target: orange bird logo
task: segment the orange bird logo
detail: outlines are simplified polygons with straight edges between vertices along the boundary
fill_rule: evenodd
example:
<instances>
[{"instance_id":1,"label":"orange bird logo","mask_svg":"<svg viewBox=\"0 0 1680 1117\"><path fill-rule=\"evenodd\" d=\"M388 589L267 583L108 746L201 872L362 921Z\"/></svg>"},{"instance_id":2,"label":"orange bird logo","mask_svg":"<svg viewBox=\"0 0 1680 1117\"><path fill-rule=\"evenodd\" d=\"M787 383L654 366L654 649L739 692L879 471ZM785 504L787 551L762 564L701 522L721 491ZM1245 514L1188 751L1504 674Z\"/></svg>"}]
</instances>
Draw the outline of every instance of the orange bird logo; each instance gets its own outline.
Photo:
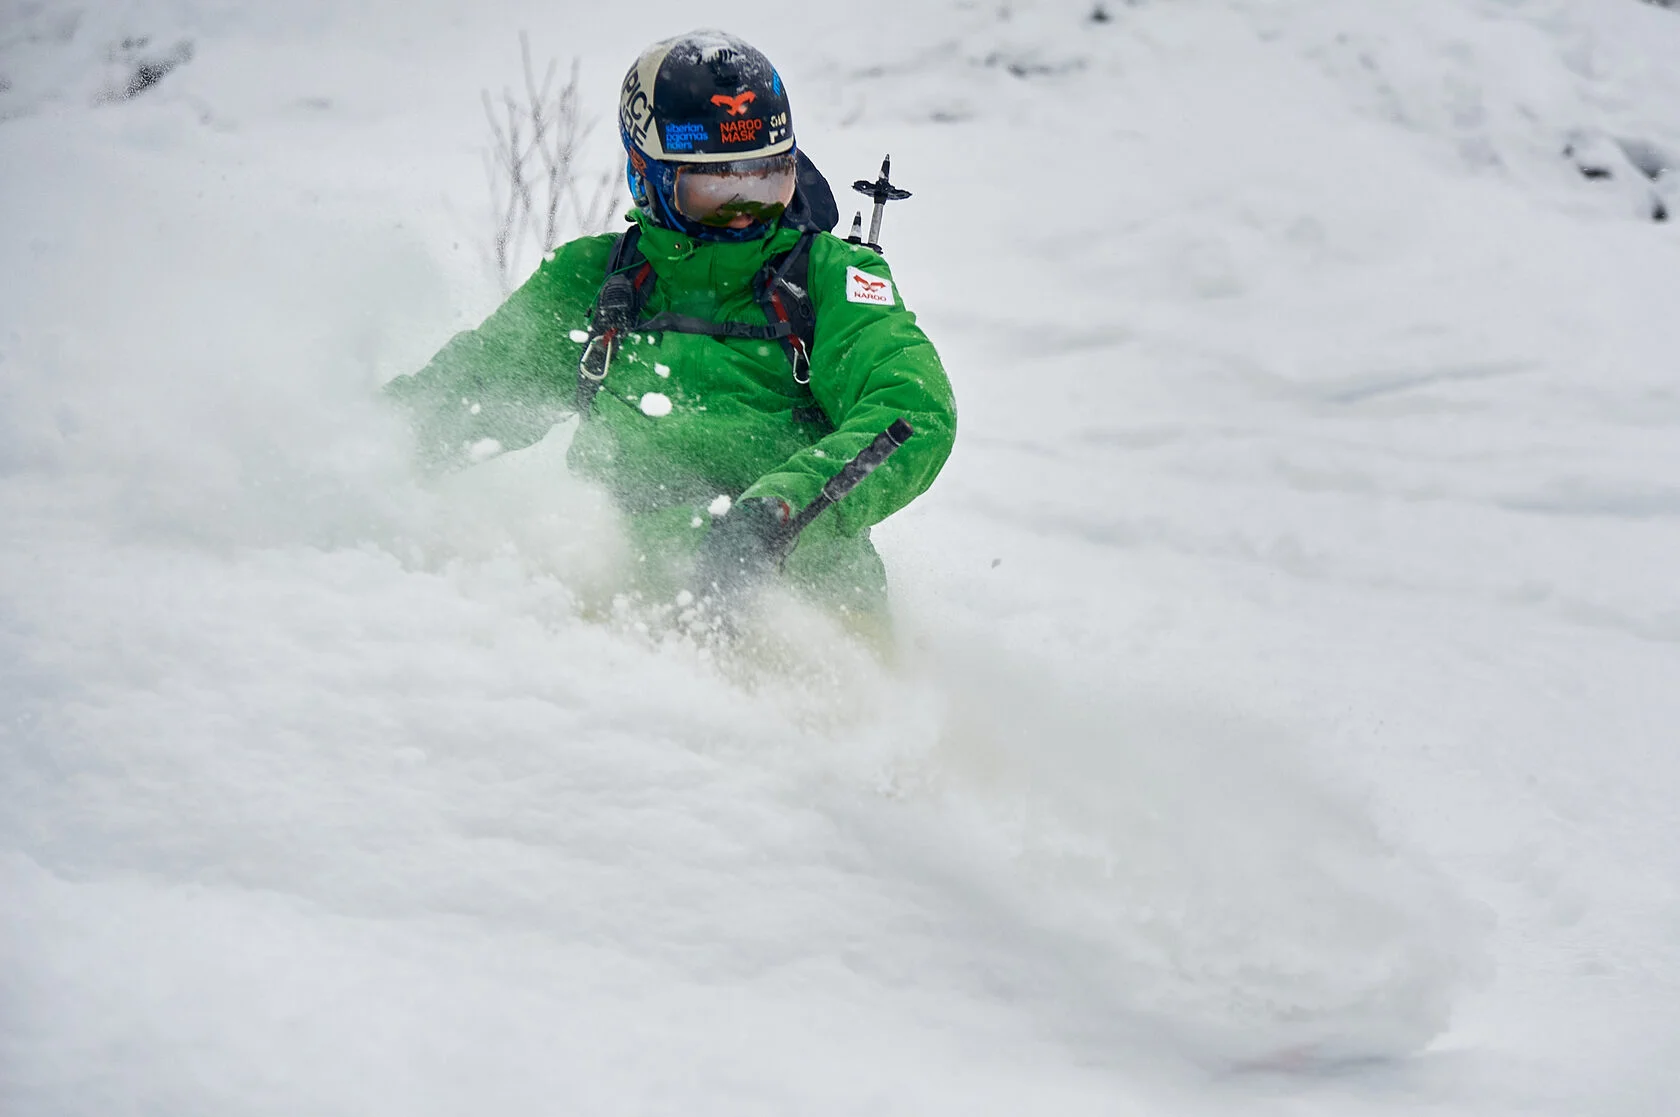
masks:
<instances>
[{"instance_id":1,"label":"orange bird logo","mask_svg":"<svg viewBox=\"0 0 1680 1117\"><path fill-rule=\"evenodd\" d=\"M711 104L728 108L730 117L741 115L745 113L749 104L756 100L756 93L750 90L733 97L720 94L711 96Z\"/></svg>"}]
</instances>

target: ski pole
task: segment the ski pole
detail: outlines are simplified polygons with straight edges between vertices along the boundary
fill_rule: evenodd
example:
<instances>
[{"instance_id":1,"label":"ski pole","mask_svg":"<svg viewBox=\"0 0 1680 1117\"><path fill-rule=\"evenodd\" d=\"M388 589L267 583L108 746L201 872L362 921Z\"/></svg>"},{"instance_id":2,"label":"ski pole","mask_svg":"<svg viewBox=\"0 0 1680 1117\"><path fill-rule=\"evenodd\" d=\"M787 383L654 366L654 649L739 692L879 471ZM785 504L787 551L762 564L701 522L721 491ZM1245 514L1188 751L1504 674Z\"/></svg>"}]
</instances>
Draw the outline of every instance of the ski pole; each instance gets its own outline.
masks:
<instances>
[{"instance_id":1,"label":"ski pole","mask_svg":"<svg viewBox=\"0 0 1680 1117\"><path fill-rule=\"evenodd\" d=\"M889 201L906 199L912 196L911 192L893 186L890 181L890 153L883 160L879 177L873 182L861 179L854 182L852 189L873 199L874 205L868 241L861 241L861 211L855 216L851 234L847 239L853 243L861 243L877 252L882 252L879 240L885 205Z\"/></svg>"},{"instance_id":2,"label":"ski pole","mask_svg":"<svg viewBox=\"0 0 1680 1117\"><path fill-rule=\"evenodd\" d=\"M872 472L879 467L913 435L913 428L902 418L898 418L873 440L824 485L819 495L788 523L788 536L791 541L822 512L845 497Z\"/></svg>"}]
</instances>

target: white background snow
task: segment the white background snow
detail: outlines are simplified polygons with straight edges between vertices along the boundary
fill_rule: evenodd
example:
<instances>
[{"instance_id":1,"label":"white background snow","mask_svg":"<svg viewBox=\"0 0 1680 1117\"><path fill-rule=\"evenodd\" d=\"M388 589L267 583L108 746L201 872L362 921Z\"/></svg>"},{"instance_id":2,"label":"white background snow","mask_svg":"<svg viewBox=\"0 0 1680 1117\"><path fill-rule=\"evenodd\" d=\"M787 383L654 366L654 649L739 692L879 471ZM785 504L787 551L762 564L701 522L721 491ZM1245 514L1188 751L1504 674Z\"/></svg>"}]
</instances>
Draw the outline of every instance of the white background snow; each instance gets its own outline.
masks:
<instances>
[{"instance_id":1,"label":"white background snow","mask_svg":"<svg viewBox=\"0 0 1680 1117\"><path fill-rule=\"evenodd\" d=\"M1680 174L1645 182L1620 152L1680 153L1680 13L1629 0L1178 0L1090 2L785 4L145 0L101 4L1 1L0 5L0 1107L6 1115L487 1114L1673 1114L1680 1101L1680 225L1649 220ZM960 446L934 490L881 529L905 651L891 668L813 628L745 668L582 606L622 560L600 499L564 477L565 435L427 486L375 390L495 307L479 90L517 83L520 30L541 58L577 55L605 169L618 78L647 41L713 24L761 45L788 80L802 143L838 185L873 173L883 152L916 197L889 212L883 235L900 289L940 348L961 398ZM111 100L146 56L179 64L133 100ZM1561 153L1570 142L1607 154L1614 176L1590 182Z\"/></svg>"}]
</instances>

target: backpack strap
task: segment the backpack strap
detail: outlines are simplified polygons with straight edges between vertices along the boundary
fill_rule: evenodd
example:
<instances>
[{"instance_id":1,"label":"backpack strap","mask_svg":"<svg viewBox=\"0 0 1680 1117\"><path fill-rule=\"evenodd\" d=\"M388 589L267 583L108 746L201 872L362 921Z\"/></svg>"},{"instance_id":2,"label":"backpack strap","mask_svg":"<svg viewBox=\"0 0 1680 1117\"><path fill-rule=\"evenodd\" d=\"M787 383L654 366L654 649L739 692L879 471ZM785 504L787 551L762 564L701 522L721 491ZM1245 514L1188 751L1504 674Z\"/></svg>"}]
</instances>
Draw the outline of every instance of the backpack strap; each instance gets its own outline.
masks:
<instances>
[{"instance_id":1,"label":"backpack strap","mask_svg":"<svg viewBox=\"0 0 1680 1117\"><path fill-rule=\"evenodd\" d=\"M576 408L585 418L624 336L633 330L649 332L667 331L748 340L779 341L788 355L796 384L807 386L810 380L810 354L814 344L815 314L807 289L810 247L814 234L807 230L790 251L770 261L754 280L754 295L766 317L766 326L737 322L713 322L686 315L660 313L645 321L638 320L657 280L639 245L641 228L635 224L621 236L609 258L604 281L591 313L589 336L580 359Z\"/></svg>"},{"instance_id":2,"label":"backpack strap","mask_svg":"<svg viewBox=\"0 0 1680 1117\"><path fill-rule=\"evenodd\" d=\"M814 344L815 314L808 290L809 255L814 234L806 230L791 250L778 261L774 259L755 280L754 292L769 323L784 330L778 337L789 357L795 382L804 387L810 382L810 355Z\"/></svg>"},{"instance_id":3,"label":"backpack strap","mask_svg":"<svg viewBox=\"0 0 1680 1117\"><path fill-rule=\"evenodd\" d=\"M635 327L641 309L652 290L653 269L639 248L641 226L633 225L620 236L609 258L605 278L591 313L589 336L579 361L576 408L580 416L586 418L623 336Z\"/></svg>"},{"instance_id":4,"label":"backpack strap","mask_svg":"<svg viewBox=\"0 0 1680 1117\"><path fill-rule=\"evenodd\" d=\"M762 326L739 322L714 322L690 316L664 312L637 324L638 329L649 332L665 331L750 340L784 340L790 328L777 322Z\"/></svg>"}]
</instances>

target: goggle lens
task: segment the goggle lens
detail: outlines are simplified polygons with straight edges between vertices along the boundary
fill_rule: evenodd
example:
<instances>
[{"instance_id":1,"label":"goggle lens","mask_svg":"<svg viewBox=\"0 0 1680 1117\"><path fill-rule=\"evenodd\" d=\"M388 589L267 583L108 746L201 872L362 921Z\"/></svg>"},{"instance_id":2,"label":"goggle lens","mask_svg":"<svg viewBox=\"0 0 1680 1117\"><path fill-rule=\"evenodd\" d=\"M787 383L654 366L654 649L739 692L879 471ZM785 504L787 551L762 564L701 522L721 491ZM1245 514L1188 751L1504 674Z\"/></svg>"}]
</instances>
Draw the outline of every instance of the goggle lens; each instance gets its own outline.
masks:
<instances>
[{"instance_id":1,"label":"goggle lens","mask_svg":"<svg viewBox=\"0 0 1680 1117\"><path fill-rule=\"evenodd\" d=\"M792 200L797 178L794 156L787 154L752 160L710 164L687 164L677 168L673 191L676 208L684 217L708 226L727 227L743 216L753 222L772 221L780 217Z\"/></svg>"}]
</instances>

